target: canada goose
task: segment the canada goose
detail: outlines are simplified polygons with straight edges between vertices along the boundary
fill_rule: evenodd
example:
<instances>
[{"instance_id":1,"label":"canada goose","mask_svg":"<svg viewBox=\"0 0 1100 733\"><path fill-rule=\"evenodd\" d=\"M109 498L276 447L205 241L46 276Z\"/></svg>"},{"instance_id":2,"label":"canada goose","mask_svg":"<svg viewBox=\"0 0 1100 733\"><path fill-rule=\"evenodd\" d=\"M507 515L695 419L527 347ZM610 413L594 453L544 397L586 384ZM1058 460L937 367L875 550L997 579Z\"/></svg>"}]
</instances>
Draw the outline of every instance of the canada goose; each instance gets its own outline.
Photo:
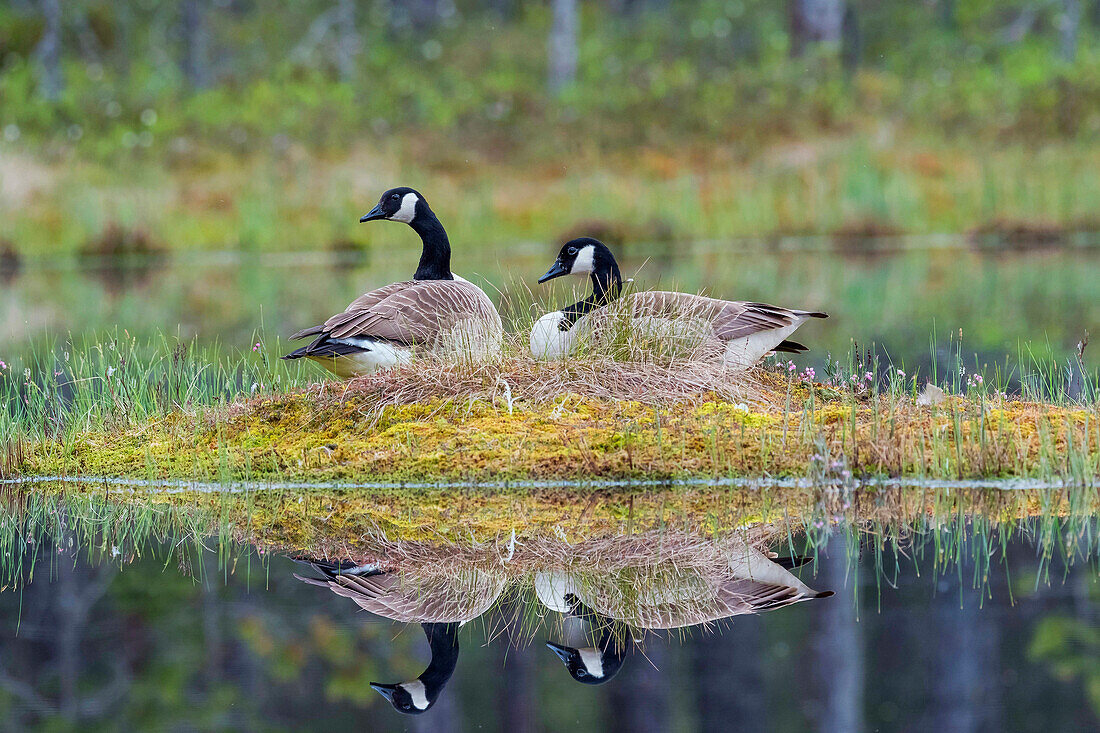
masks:
<instances>
[{"instance_id":1,"label":"canada goose","mask_svg":"<svg viewBox=\"0 0 1100 733\"><path fill-rule=\"evenodd\" d=\"M747 369L772 351L803 352L807 347L786 339L809 318L827 318L825 313L790 309L752 302L726 301L693 294L662 291L632 293L625 298L625 311L633 328L656 339L685 341L704 348L714 348L728 367ZM576 346L580 337L598 331L601 316L608 316L607 306L618 298L622 289L622 279L616 259L605 245L593 238L577 238L563 245L553 265L537 282L542 283L564 275L589 276L593 290L588 297L563 309L541 316L532 329L530 339L531 352L536 358L553 359L567 357Z\"/></svg>"},{"instance_id":2,"label":"canada goose","mask_svg":"<svg viewBox=\"0 0 1100 733\"><path fill-rule=\"evenodd\" d=\"M385 191L377 205L359 221L389 220L406 223L420 235L423 245L421 259L411 281L393 283L360 296L342 312L331 317L324 324L304 329L292 335L291 340L314 337L311 343L286 355L284 359L311 358L342 378L362 375L409 362L416 352L435 356L454 355L477 359L499 352L502 336L502 321L489 298L479 287L453 274L450 269L450 246L446 232L422 195L410 188L400 187Z\"/></svg>"},{"instance_id":3,"label":"canada goose","mask_svg":"<svg viewBox=\"0 0 1100 733\"><path fill-rule=\"evenodd\" d=\"M401 713L420 714L432 706L455 670L459 652L457 633L460 626L488 611L503 591L506 581L504 575L476 569L421 579L405 579L399 574L382 571L377 566L299 558L298 562L309 565L325 577L309 578L294 574L295 578L309 584L328 588L335 594L352 599L364 610L394 621L409 623L420 623L428 640L432 655L430 664L415 680L394 684L370 683L372 688L384 696Z\"/></svg>"},{"instance_id":4,"label":"canada goose","mask_svg":"<svg viewBox=\"0 0 1100 733\"><path fill-rule=\"evenodd\" d=\"M739 615L760 613L808 600L833 596L833 591L817 592L806 585L784 566L796 567L803 559L776 561L740 539L733 539L722 551L722 565L715 574L674 568L661 576L663 582L640 585L631 581L630 569L601 576L579 578L572 574L543 572L535 576L535 590L540 601L553 610L565 613L575 613L576 605L569 597L575 597L595 614L622 622L632 629L649 630L669 629L704 624ZM624 584L635 589L629 596L622 593Z\"/></svg>"}]
</instances>

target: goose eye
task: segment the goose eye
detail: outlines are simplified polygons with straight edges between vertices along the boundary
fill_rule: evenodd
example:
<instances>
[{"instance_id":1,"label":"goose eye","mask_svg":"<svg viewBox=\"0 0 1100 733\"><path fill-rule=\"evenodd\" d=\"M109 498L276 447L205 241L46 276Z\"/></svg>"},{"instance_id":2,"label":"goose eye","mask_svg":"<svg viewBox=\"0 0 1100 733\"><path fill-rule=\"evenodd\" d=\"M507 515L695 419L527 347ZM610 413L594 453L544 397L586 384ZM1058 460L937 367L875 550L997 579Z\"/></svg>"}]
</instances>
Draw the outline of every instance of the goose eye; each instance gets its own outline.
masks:
<instances>
[{"instance_id":1,"label":"goose eye","mask_svg":"<svg viewBox=\"0 0 1100 733\"><path fill-rule=\"evenodd\" d=\"M567 250L567 254L571 256L576 254L578 250L574 247L569 247Z\"/></svg>"},{"instance_id":2,"label":"goose eye","mask_svg":"<svg viewBox=\"0 0 1100 733\"><path fill-rule=\"evenodd\" d=\"M583 677L587 676L587 672L583 669L578 669L576 673L578 677Z\"/></svg>"},{"instance_id":3,"label":"goose eye","mask_svg":"<svg viewBox=\"0 0 1100 733\"><path fill-rule=\"evenodd\" d=\"M391 195L391 199L393 200L397 200L400 198L399 194L395 193Z\"/></svg>"}]
</instances>

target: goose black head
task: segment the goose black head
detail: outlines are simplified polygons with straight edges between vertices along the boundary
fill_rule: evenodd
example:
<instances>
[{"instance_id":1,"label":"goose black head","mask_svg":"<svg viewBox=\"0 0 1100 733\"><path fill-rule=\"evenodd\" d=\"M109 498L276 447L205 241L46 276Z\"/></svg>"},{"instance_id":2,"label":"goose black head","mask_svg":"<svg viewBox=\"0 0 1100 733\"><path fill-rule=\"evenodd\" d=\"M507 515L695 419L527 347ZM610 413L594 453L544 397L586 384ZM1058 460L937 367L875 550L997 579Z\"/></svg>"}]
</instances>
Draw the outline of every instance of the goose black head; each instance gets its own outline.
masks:
<instances>
[{"instance_id":1,"label":"goose black head","mask_svg":"<svg viewBox=\"0 0 1100 733\"><path fill-rule=\"evenodd\" d=\"M420 235L423 245L421 259L412 279L419 280L454 280L450 267L450 245L445 229L420 193L410 187L397 187L383 193L377 205L360 219L360 223L378 220L387 220L405 223Z\"/></svg>"},{"instance_id":2,"label":"goose black head","mask_svg":"<svg viewBox=\"0 0 1100 733\"><path fill-rule=\"evenodd\" d=\"M431 708L434 704L452 675L456 666L459 652L457 637L458 623L422 623L422 628L429 643L432 655L431 663L416 680L394 684L370 683L370 687L385 697L398 712L409 714L420 714Z\"/></svg>"},{"instance_id":3,"label":"goose black head","mask_svg":"<svg viewBox=\"0 0 1100 733\"><path fill-rule=\"evenodd\" d=\"M396 187L383 193L377 205L368 213L360 218L360 223L383 219L411 224L418 218L430 215L431 211L422 195L414 189L407 187Z\"/></svg>"},{"instance_id":4,"label":"goose black head","mask_svg":"<svg viewBox=\"0 0 1100 733\"><path fill-rule=\"evenodd\" d=\"M370 683L371 688L383 695L397 711L406 714L420 714L428 710L433 705L435 700L428 698L424 684L419 679L411 682L392 684Z\"/></svg>"},{"instance_id":5,"label":"goose black head","mask_svg":"<svg viewBox=\"0 0 1100 733\"><path fill-rule=\"evenodd\" d=\"M610 250L601 242L593 238L583 237L569 241L563 245L553 265L537 282L542 283L566 275L573 275L598 279L606 284L613 279L619 279L619 269L616 261Z\"/></svg>"},{"instance_id":6,"label":"goose black head","mask_svg":"<svg viewBox=\"0 0 1100 733\"><path fill-rule=\"evenodd\" d=\"M601 650L596 648L586 648L580 649L547 642L546 646L554 652L564 664L570 675L577 681L584 684L597 685L607 682L620 670L624 660L625 648L613 640Z\"/></svg>"}]
</instances>

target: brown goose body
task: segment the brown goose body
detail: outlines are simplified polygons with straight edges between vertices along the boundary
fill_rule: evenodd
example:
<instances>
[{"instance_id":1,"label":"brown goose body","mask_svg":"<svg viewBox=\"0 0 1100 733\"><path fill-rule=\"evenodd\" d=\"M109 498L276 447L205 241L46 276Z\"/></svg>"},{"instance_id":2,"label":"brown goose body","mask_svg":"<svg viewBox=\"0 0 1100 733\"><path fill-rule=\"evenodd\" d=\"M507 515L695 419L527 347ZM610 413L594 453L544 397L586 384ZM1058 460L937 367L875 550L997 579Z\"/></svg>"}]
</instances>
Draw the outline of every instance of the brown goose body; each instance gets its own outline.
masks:
<instances>
[{"instance_id":1,"label":"brown goose body","mask_svg":"<svg viewBox=\"0 0 1100 733\"><path fill-rule=\"evenodd\" d=\"M489 298L479 287L463 279L448 280L416 280L394 283L369 292L356 299L342 312L331 317L323 324L302 330L292 335L292 339L314 337L313 342L287 357L303 356L320 362L342 377L358 376L406 362L415 356L474 358L484 358L499 351L503 332L500 317Z\"/></svg>"}]
</instances>

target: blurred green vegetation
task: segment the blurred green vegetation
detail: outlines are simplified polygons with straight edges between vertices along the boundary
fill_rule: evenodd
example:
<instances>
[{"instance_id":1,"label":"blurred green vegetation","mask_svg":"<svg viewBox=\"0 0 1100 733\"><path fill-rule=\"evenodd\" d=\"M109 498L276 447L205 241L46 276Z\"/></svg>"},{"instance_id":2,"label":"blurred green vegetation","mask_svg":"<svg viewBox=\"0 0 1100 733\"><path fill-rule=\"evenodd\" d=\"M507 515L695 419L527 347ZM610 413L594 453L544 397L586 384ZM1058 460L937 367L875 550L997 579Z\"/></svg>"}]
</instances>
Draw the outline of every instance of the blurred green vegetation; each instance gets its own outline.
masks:
<instances>
[{"instance_id":1,"label":"blurred green vegetation","mask_svg":"<svg viewBox=\"0 0 1100 733\"><path fill-rule=\"evenodd\" d=\"M298 140L316 151L419 134L501 155L556 156L590 148L629 150L641 144L672 148L736 142L746 150L761 141L876 127L887 120L934 133L993 141L1079 138L1093 140L1100 136L1100 53L1093 13L1079 20L1072 60L1063 59L1060 5L1034 2L849 2L853 38L793 56L788 4L754 0L643 3L630 11L615 3L581 4L577 78L558 95L547 91L545 38L552 18L546 5L511 2L420 2L422 18L410 18L407 3L350 2L351 30L324 16L334 3L313 1L198 2L202 35L188 29L187 2L117 4L86 0L65 4L61 18L62 88L54 101L42 102L35 54L46 22L31 2L11 3L0 11L3 115L31 145L108 159L127 149L151 149L173 161L192 163L194 144L250 152ZM1025 29L1012 28L1026 12L1037 15Z\"/></svg>"},{"instance_id":2,"label":"blurred green vegetation","mask_svg":"<svg viewBox=\"0 0 1100 733\"><path fill-rule=\"evenodd\" d=\"M95 0L64 3L57 25L56 82L50 86L49 17L39 4L18 0L0 8L0 237L22 254L97 252L106 232L137 230L152 247L279 250L354 247L377 233L355 228L355 218L384 188L401 183L423 188L457 241L498 245L520 239L547 241L580 224L607 223L631 239L823 233L857 235L970 231L1096 230L1100 208L1100 36L1095 8L1085 3L1069 44L1061 4L1025 2L848 2L843 38L795 50L788 3L748 1L581 3L575 78L553 92L547 81L547 35L553 30L550 7L514 2L290 2L271 0L113 4Z\"/></svg>"}]
</instances>

